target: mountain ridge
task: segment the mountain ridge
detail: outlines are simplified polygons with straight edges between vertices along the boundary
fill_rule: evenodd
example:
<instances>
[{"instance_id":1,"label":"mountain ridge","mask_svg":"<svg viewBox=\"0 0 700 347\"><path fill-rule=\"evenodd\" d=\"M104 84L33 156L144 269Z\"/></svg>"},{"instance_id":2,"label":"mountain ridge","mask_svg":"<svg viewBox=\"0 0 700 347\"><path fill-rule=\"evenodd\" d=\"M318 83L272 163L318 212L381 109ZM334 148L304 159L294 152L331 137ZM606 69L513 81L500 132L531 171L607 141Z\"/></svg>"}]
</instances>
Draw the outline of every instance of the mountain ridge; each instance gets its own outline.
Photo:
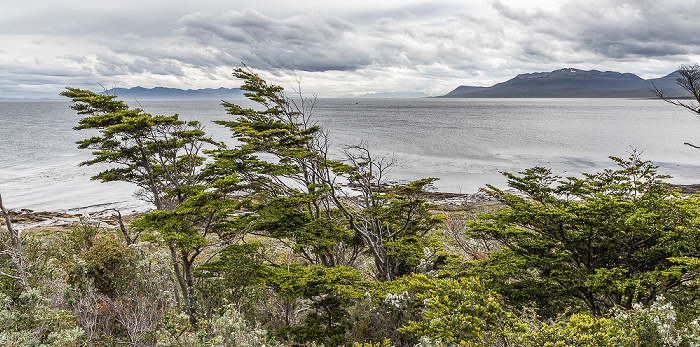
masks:
<instances>
[{"instance_id":1,"label":"mountain ridge","mask_svg":"<svg viewBox=\"0 0 700 347\"><path fill-rule=\"evenodd\" d=\"M237 88L225 88L223 87L215 89L211 88L199 89L183 89L163 87L146 88L137 86L130 88L113 88L100 93L104 95L115 95L122 99L129 98L144 99L142 100L153 99L167 99L192 100L221 99L242 97L244 92Z\"/></svg>"},{"instance_id":2,"label":"mountain ridge","mask_svg":"<svg viewBox=\"0 0 700 347\"><path fill-rule=\"evenodd\" d=\"M613 71L583 70L572 68L563 68L554 71L519 74L513 78L504 82L498 83L490 87L460 86L447 94L437 97L448 98L615 98L619 97L630 98L645 98L656 97L650 89L655 86L668 91L672 97L681 97L688 94L676 85L676 79L679 75L675 72L660 78L646 80L632 73L622 73Z\"/></svg>"}]
</instances>

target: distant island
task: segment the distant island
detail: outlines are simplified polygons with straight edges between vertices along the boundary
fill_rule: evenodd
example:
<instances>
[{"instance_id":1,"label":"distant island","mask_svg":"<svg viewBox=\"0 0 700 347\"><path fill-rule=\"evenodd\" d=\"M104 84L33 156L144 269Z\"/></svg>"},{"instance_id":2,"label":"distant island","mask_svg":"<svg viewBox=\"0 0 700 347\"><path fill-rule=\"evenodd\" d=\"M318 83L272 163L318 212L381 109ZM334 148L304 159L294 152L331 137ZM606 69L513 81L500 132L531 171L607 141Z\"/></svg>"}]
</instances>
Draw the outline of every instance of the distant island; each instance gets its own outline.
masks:
<instances>
[{"instance_id":1,"label":"distant island","mask_svg":"<svg viewBox=\"0 0 700 347\"><path fill-rule=\"evenodd\" d=\"M643 79L635 74L610 71L588 70L581 70L573 68L565 68L553 71L520 74L509 80L489 87L477 86L460 86L445 95L436 97L441 98L652 98L656 96L650 90L654 85L666 91L670 97L685 97L689 94L675 83L679 75L678 71L660 78L652 79ZM99 94L115 95L124 100L134 99L141 100L155 99L174 100L204 100L208 99L223 100L243 97L243 91L237 88L199 89L183 89L160 87L151 88L136 87L132 88L112 88ZM426 94L406 92L391 92L387 93L370 93L352 97L361 98L389 98L426 97Z\"/></svg>"},{"instance_id":2,"label":"distant island","mask_svg":"<svg viewBox=\"0 0 700 347\"><path fill-rule=\"evenodd\" d=\"M565 68L556 71L521 74L507 81L489 87L467 86L460 86L449 93L438 97L447 98L650 98L655 96L650 89L654 86L666 90L671 97L683 97L689 94L676 85L676 78L680 77L677 71L661 78L645 80L634 74L609 71L587 70L582 70L571 68Z\"/></svg>"},{"instance_id":3,"label":"distant island","mask_svg":"<svg viewBox=\"0 0 700 347\"><path fill-rule=\"evenodd\" d=\"M138 100L156 99L175 100L222 100L242 97L244 92L237 88L223 88L214 89L210 88L193 90L193 89L184 90L175 88L156 87L152 88L135 87L133 88L113 88L100 93L104 95L115 95L124 100L130 99L134 98Z\"/></svg>"}]
</instances>

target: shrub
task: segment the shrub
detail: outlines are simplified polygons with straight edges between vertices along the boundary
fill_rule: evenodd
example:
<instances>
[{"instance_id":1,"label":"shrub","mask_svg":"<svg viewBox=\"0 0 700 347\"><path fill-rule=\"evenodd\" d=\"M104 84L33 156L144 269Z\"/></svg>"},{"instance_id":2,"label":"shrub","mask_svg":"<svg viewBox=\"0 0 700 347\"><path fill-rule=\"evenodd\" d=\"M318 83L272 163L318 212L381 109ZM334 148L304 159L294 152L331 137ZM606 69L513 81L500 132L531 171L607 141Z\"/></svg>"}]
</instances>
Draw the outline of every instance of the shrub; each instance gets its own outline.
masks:
<instances>
[{"instance_id":1,"label":"shrub","mask_svg":"<svg viewBox=\"0 0 700 347\"><path fill-rule=\"evenodd\" d=\"M129 282L134 279L135 258L132 250L120 242L112 238L106 237L98 237L93 246L80 256L86 261L88 277L92 279L95 286L99 292L108 296L113 297L117 295L117 291L122 288L128 286Z\"/></svg>"},{"instance_id":2,"label":"shrub","mask_svg":"<svg viewBox=\"0 0 700 347\"><path fill-rule=\"evenodd\" d=\"M399 331L412 333L418 337L427 337L434 340L438 340L448 344L491 345L499 344L522 327L502 303L500 297L494 292L485 287L483 281L476 278L456 278L430 279L423 275L414 275L409 283L412 291L415 291L415 298L423 303L422 321L411 321Z\"/></svg>"},{"instance_id":3,"label":"shrub","mask_svg":"<svg viewBox=\"0 0 700 347\"><path fill-rule=\"evenodd\" d=\"M79 346L84 343L85 332L80 328L76 326L72 315L65 311L48 307L48 301L42 297L39 291L34 289L24 293L13 299L5 294L0 292L0 325L2 329L0 333L0 346Z\"/></svg>"}]
</instances>

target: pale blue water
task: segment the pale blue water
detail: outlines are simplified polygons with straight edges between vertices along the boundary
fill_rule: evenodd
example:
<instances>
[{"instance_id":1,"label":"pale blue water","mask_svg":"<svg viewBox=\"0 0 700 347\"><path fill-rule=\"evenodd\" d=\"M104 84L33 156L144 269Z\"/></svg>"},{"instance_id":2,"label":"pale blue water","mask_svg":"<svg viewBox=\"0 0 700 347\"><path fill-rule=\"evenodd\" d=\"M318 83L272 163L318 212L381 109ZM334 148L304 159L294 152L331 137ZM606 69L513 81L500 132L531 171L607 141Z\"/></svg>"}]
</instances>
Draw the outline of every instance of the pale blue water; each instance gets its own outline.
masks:
<instances>
[{"instance_id":1,"label":"pale blue water","mask_svg":"<svg viewBox=\"0 0 700 347\"><path fill-rule=\"evenodd\" d=\"M674 177L668 181L681 184L700 183L700 151L684 146L684 142L700 144L700 121L689 112L657 100L591 99L320 99L315 108L315 121L330 132L332 149L339 157L343 146L365 142L376 155L393 156L396 162L391 172L391 180L402 181L427 177L439 177L436 187L439 191L471 193L488 183L504 188L505 180L498 171L516 172L534 166L549 167L562 176L578 175L582 172L596 172L613 165L608 156L626 157L633 148L643 152L642 157L660 166L660 172ZM70 108L68 101L23 101L19 102L0 102L0 192L7 207L40 210L99 210L104 205L129 211L145 209L149 206L133 197L134 187L124 183L100 183L88 180L100 168L76 166L79 162L90 157L89 152L78 150L73 143L89 134L72 130L79 118ZM229 132L209 121L229 118L217 100L205 101L140 101L146 111L155 114L179 114L184 120L197 119L206 124L206 129L218 140L230 140Z\"/></svg>"}]
</instances>

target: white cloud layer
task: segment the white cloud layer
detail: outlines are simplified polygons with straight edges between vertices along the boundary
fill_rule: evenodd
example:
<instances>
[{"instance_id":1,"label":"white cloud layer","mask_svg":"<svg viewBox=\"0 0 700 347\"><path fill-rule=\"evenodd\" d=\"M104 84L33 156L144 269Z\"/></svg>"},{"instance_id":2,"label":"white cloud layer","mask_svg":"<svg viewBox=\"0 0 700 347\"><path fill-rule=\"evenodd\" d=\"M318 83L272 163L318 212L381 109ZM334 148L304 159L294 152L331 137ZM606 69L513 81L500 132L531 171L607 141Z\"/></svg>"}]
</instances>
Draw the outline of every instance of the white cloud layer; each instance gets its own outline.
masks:
<instances>
[{"instance_id":1,"label":"white cloud layer","mask_svg":"<svg viewBox=\"0 0 700 347\"><path fill-rule=\"evenodd\" d=\"M492 85L524 72L547 71L565 67L633 72L644 78L656 77L669 73L682 64L700 62L700 8L697 1L668 1L557 0L524 2L514 0L429 2L425 1L354 2L350 3L302 1L282 5L277 1L216 1L202 2L168 1L100 3L73 0L60 2L34 1L18 10L9 4L0 5L0 97L55 97L66 85L95 89L100 85L195 88L236 86L229 73L242 62L262 72L274 82L290 88L301 77L305 90L323 96L356 95L368 93L401 91L434 95L446 93L460 85Z\"/></svg>"}]
</instances>

